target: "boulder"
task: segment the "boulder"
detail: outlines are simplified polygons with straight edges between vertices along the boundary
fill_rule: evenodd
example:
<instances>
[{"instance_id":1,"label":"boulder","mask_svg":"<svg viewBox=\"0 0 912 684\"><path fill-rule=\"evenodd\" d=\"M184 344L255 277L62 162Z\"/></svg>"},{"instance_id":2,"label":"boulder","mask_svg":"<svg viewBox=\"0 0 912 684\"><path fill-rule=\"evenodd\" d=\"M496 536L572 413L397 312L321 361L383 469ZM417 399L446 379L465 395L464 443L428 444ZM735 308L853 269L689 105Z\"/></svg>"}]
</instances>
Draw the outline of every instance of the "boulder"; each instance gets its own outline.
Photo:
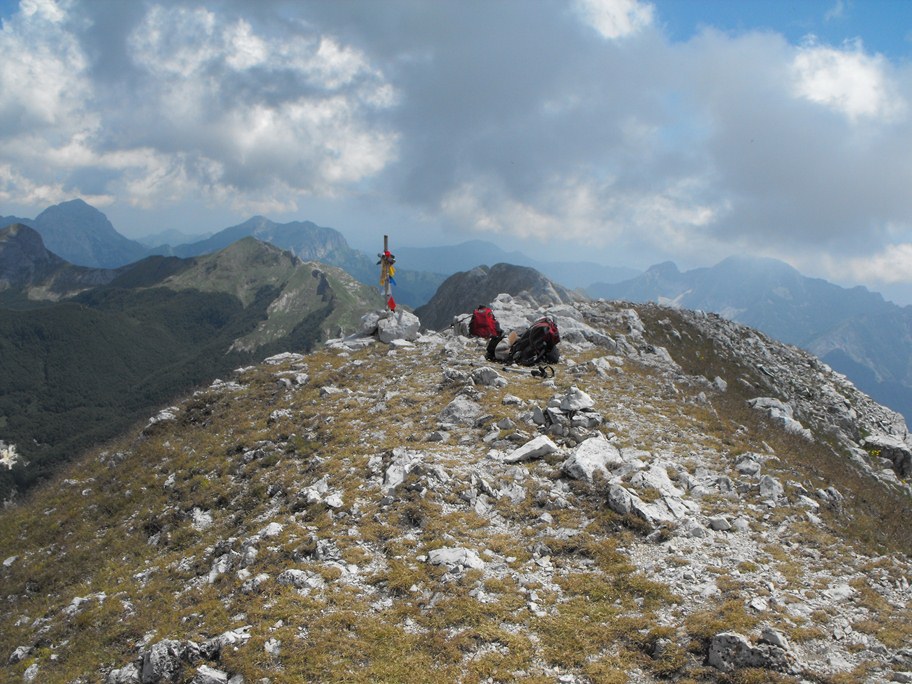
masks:
<instances>
[{"instance_id":1,"label":"boulder","mask_svg":"<svg viewBox=\"0 0 912 684\"><path fill-rule=\"evenodd\" d=\"M472 380L476 385L489 386L500 388L505 387L508 383L506 379L495 369L490 367L483 367L475 370L472 374Z\"/></svg>"},{"instance_id":2,"label":"boulder","mask_svg":"<svg viewBox=\"0 0 912 684\"><path fill-rule=\"evenodd\" d=\"M441 548L430 551L428 555L428 562L434 565L443 565L452 570L466 567L480 570L486 567L484 563L474 550L462 548Z\"/></svg>"},{"instance_id":3,"label":"boulder","mask_svg":"<svg viewBox=\"0 0 912 684\"><path fill-rule=\"evenodd\" d=\"M725 672L731 672L738 669L747 668L756 668L773 670L783 672L791 672L794 667L794 656L787 650L771 643L761 643L754 647L743 635L733 632L717 634L711 639L708 654L708 665Z\"/></svg>"},{"instance_id":4,"label":"boulder","mask_svg":"<svg viewBox=\"0 0 912 684\"><path fill-rule=\"evenodd\" d=\"M132 663L121 668L110 671L105 680L105 684L141 684L141 675L140 666L134 663Z\"/></svg>"},{"instance_id":5,"label":"boulder","mask_svg":"<svg viewBox=\"0 0 912 684\"><path fill-rule=\"evenodd\" d=\"M217 669L210 667L206 665L202 665L197 669L197 673L192 680L191 684L228 684L229 678L227 673Z\"/></svg>"},{"instance_id":6,"label":"boulder","mask_svg":"<svg viewBox=\"0 0 912 684\"><path fill-rule=\"evenodd\" d=\"M591 409L595 404L593 399L585 392L572 385L560 399L560 410L567 413L577 411Z\"/></svg>"},{"instance_id":7,"label":"boulder","mask_svg":"<svg viewBox=\"0 0 912 684\"><path fill-rule=\"evenodd\" d=\"M292 586L303 593L307 593L314 589L318 589L324 586L325 582L321 576L313 573L298 569L289 569L282 572L277 578L277 583Z\"/></svg>"},{"instance_id":8,"label":"boulder","mask_svg":"<svg viewBox=\"0 0 912 684\"><path fill-rule=\"evenodd\" d=\"M156 684L160 682L174 681L179 674L182 659L186 651L185 645L176 640L164 640L155 644L142 655L141 680L142 684Z\"/></svg>"},{"instance_id":9,"label":"boulder","mask_svg":"<svg viewBox=\"0 0 912 684\"><path fill-rule=\"evenodd\" d=\"M748 400L748 404L755 409L766 412L773 421L782 425L787 432L800 435L805 438L812 441L813 439L812 433L799 422L793 415L793 410L791 406L777 399L768 397L761 397Z\"/></svg>"},{"instance_id":10,"label":"boulder","mask_svg":"<svg viewBox=\"0 0 912 684\"><path fill-rule=\"evenodd\" d=\"M396 340L403 340L414 341L418 339L420 326L420 321L418 317L407 311L400 309L394 312L387 312L381 315L377 323L377 337L381 342L390 343Z\"/></svg>"},{"instance_id":11,"label":"boulder","mask_svg":"<svg viewBox=\"0 0 912 684\"><path fill-rule=\"evenodd\" d=\"M480 405L465 396L459 395L444 408L438 416L438 421L443 424L466 425L473 425L482 413L482 409Z\"/></svg>"},{"instance_id":12,"label":"boulder","mask_svg":"<svg viewBox=\"0 0 912 684\"><path fill-rule=\"evenodd\" d=\"M542 435L533 439L512 452L504 458L504 463L515 463L538 459L558 451L557 445L547 436Z\"/></svg>"},{"instance_id":13,"label":"boulder","mask_svg":"<svg viewBox=\"0 0 912 684\"><path fill-rule=\"evenodd\" d=\"M390 492L403 483L407 476L422 460L422 456L420 453L408 450L401 447L396 447L393 451L393 461L385 471L382 488L384 492Z\"/></svg>"},{"instance_id":14,"label":"boulder","mask_svg":"<svg viewBox=\"0 0 912 684\"><path fill-rule=\"evenodd\" d=\"M873 435L865 438L863 445L869 453L876 453L882 458L887 459L898 476L905 478L912 476L912 448L903 440L897 437L885 435Z\"/></svg>"},{"instance_id":15,"label":"boulder","mask_svg":"<svg viewBox=\"0 0 912 684\"><path fill-rule=\"evenodd\" d=\"M620 451L602 435L598 435L585 440L572 450L570 457L561 465L562 471L572 478L592 483L596 472L607 478L611 469L624 463Z\"/></svg>"}]
</instances>

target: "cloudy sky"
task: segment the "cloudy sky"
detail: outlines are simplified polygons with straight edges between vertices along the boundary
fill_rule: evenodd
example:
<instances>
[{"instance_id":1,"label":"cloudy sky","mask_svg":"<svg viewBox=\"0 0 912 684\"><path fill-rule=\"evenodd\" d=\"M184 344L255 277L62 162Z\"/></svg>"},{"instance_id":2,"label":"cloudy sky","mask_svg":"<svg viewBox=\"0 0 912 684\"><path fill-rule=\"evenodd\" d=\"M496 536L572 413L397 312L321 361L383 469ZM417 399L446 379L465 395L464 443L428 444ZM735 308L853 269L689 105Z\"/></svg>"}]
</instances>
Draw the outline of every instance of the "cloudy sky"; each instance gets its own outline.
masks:
<instances>
[{"instance_id":1,"label":"cloudy sky","mask_svg":"<svg viewBox=\"0 0 912 684\"><path fill-rule=\"evenodd\" d=\"M912 303L912 6L908 0L280 0L0 0L0 214L32 218L50 205L79 196L104 212L120 232L132 238L173 228L189 234L217 231L260 213L276 221L308 220L340 230L353 246L370 251L389 233L392 246L453 244L478 237L546 260L585 260L640 269L670 258L682 268L710 265L731 254L751 253L781 258L808 274L846 285L863 284L903 304Z\"/></svg>"}]
</instances>

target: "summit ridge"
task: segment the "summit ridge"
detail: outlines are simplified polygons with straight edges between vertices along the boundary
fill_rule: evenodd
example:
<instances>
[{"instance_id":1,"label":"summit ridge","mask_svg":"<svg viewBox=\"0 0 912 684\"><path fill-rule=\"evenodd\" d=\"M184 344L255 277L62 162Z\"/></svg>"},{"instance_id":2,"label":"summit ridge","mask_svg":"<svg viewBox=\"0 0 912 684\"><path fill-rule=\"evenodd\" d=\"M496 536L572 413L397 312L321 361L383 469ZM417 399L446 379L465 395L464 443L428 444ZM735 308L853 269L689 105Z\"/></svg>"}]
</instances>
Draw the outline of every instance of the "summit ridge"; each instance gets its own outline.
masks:
<instances>
[{"instance_id":1,"label":"summit ridge","mask_svg":"<svg viewBox=\"0 0 912 684\"><path fill-rule=\"evenodd\" d=\"M811 355L718 316L652 305L576 301L540 307L500 294L491 307L509 327L549 314L561 327L563 356L553 380L483 361L483 343L448 329L418 333L407 311L366 317L361 330L305 355L291 351L241 369L154 416L145 428L93 453L64 476L0 518L0 592L10 609L0 620L0 642L10 675L44 681L165 682L398 681L663 682L888 682L911 676L909 488L911 441L903 417L876 403ZM380 343L377 329L399 322L402 336Z\"/></svg>"}]
</instances>

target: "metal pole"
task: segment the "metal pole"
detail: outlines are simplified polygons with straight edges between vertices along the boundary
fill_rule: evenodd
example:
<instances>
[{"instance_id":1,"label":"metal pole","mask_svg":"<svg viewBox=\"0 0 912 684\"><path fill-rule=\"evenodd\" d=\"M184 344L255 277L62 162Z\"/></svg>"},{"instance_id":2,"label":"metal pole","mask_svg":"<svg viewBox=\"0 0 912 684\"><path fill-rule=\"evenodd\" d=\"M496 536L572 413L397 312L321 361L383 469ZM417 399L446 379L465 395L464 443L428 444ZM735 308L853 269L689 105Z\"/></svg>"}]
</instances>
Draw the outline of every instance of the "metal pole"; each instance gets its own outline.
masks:
<instances>
[{"instance_id":1,"label":"metal pole","mask_svg":"<svg viewBox=\"0 0 912 684\"><path fill-rule=\"evenodd\" d=\"M388 235L384 235L383 249L383 253L382 257L383 265L384 294L386 303L387 310L389 310L389 302L391 295L391 284L389 280L389 264L386 256L388 252Z\"/></svg>"}]
</instances>

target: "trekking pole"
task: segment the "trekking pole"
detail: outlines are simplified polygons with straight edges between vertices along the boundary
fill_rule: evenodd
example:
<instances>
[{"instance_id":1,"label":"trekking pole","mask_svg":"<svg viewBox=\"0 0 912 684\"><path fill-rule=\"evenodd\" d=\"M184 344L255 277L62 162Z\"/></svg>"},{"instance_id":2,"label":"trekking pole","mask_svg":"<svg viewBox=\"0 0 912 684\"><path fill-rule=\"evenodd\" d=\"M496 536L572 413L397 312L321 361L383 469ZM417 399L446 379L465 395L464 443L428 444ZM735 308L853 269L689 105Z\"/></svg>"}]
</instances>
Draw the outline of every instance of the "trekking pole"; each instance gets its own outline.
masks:
<instances>
[{"instance_id":1,"label":"trekking pole","mask_svg":"<svg viewBox=\"0 0 912 684\"><path fill-rule=\"evenodd\" d=\"M552 366L548 366L540 365L537 369L533 369L530 374L534 377L549 378L553 378L555 375L555 371Z\"/></svg>"}]
</instances>

